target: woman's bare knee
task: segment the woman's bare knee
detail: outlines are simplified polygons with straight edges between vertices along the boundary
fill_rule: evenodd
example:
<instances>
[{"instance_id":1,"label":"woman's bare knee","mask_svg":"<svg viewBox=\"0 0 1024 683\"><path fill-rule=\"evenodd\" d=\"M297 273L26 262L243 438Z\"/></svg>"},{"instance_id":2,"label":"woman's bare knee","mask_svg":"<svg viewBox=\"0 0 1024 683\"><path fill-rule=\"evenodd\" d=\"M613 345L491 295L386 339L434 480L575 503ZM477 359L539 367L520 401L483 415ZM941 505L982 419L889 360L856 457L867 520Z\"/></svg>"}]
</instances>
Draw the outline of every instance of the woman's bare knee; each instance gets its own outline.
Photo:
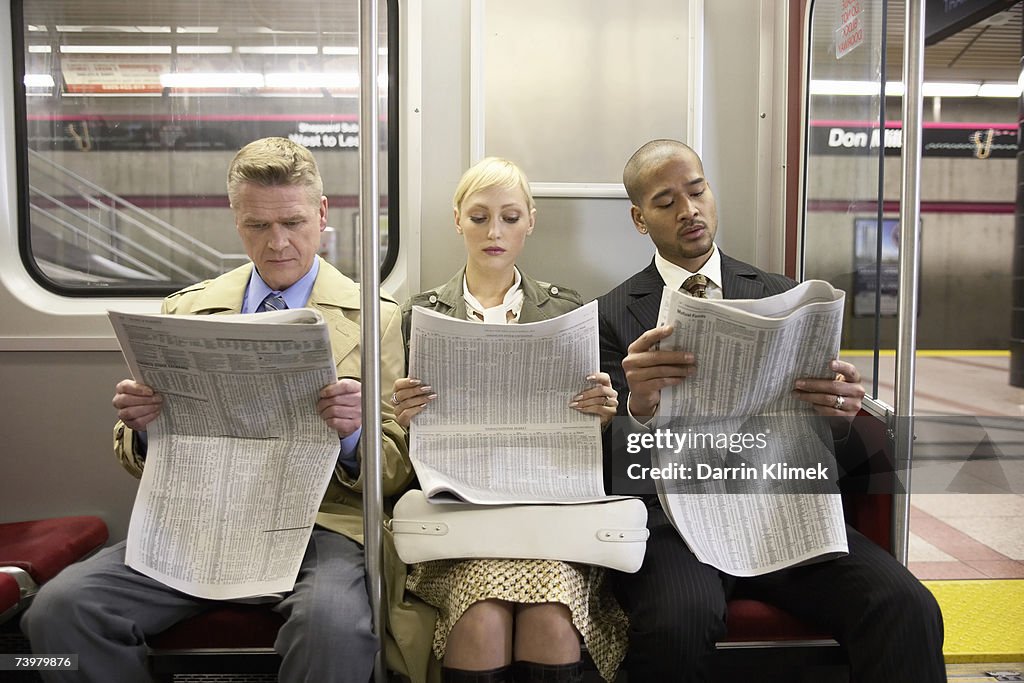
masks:
<instances>
[{"instance_id":1,"label":"woman's bare knee","mask_svg":"<svg viewBox=\"0 0 1024 683\"><path fill-rule=\"evenodd\" d=\"M535 605L518 605L515 617L514 659L518 661L527 661L545 664L560 664L577 662L580 658L580 637L572 621L571 611L565 605L558 603L543 603Z\"/></svg>"},{"instance_id":2,"label":"woman's bare knee","mask_svg":"<svg viewBox=\"0 0 1024 683\"><path fill-rule=\"evenodd\" d=\"M475 603L466 610L452 628L448 636L444 664L450 667L468 670L484 670L499 667L511 663L514 607L511 603L498 600L484 600Z\"/></svg>"}]
</instances>

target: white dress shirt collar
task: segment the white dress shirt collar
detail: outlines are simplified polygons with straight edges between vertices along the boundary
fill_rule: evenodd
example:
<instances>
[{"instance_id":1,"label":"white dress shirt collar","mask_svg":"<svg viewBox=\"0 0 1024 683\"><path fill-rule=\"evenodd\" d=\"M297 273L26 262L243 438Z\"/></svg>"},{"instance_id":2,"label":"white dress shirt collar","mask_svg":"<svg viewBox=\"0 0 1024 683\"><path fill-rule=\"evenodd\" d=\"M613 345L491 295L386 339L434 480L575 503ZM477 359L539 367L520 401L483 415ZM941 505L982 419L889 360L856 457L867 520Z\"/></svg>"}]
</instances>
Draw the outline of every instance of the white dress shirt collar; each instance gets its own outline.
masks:
<instances>
[{"instance_id":1,"label":"white dress shirt collar","mask_svg":"<svg viewBox=\"0 0 1024 683\"><path fill-rule=\"evenodd\" d=\"M723 299L720 251L713 245L712 253L708 259L697 272L706 277L710 281L706 291L707 298L714 299ZM656 252L654 258L656 267L667 287L674 290L679 290L685 280L696 273L692 273L681 267L669 261Z\"/></svg>"}]
</instances>

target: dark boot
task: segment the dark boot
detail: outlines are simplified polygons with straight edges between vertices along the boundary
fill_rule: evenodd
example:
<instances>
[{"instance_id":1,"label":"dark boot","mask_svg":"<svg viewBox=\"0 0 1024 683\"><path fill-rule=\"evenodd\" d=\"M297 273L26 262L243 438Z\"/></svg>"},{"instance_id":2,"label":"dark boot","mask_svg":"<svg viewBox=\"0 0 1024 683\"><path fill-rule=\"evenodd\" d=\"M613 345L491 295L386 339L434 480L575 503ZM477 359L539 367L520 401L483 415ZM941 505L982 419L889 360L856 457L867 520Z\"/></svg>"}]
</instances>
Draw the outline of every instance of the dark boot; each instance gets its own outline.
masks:
<instances>
[{"instance_id":1,"label":"dark boot","mask_svg":"<svg viewBox=\"0 0 1024 683\"><path fill-rule=\"evenodd\" d=\"M442 667L441 674L443 683L513 683L512 666L504 666L493 669L477 671L473 671Z\"/></svg>"},{"instance_id":2,"label":"dark boot","mask_svg":"<svg viewBox=\"0 0 1024 683\"><path fill-rule=\"evenodd\" d=\"M524 661L517 661L513 663L514 680L518 683L583 683L583 660L569 664L550 665Z\"/></svg>"}]
</instances>

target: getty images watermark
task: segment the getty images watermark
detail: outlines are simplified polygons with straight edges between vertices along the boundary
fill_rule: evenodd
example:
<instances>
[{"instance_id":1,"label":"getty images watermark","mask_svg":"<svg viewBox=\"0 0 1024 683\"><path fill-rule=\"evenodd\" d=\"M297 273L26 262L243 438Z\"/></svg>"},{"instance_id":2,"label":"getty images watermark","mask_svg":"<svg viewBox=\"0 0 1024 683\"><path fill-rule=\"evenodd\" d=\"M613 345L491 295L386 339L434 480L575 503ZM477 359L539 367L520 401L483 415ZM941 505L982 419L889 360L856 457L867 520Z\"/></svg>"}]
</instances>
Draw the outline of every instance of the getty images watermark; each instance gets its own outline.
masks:
<instances>
[{"instance_id":1,"label":"getty images watermark","mask_svg":"<svg viewBox=\"0 0 1024 683\"><path fill-rule=\"evenodd\" d=\"M707 462L671 462L653 466L637 463L629 464L626 469L626 476L633 481L652 480L699 481L754 480L777 481L808 480L826 480L830 478L830 467L821 461L809 466L793 466L786 462L761 462L758 467L742 462L726 465ZM626 435L626 450L631 456L650 450L677 455L683 452L713 452L733 454L748 453L754 460L769 447L770 429L763 432L710 432L696 431L689 428L682 432L664 428L660 428L647 432L636 432Z\"/></svg>"}]
</instances>

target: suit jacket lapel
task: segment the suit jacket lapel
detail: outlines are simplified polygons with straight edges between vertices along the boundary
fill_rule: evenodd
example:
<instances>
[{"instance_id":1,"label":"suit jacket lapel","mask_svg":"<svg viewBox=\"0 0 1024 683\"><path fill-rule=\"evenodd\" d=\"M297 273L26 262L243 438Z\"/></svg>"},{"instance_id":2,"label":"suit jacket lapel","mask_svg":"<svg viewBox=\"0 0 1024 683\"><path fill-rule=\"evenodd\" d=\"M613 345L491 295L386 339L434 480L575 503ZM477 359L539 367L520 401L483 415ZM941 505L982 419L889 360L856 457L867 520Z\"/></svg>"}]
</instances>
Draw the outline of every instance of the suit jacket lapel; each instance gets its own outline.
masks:
<instances>
[{"instance_id":1,"label":"suit jacket lapel","mask_svg":"<svg viewBox=\"0 0 1024 683\"><path fill-rule=\"evenodd\" d=\"M652 259L651 264L631 279L628 292L630 299L627 304L627 308L640 324L642 329L647 330L656 326L661 302L661 296L665 284Z\"/></svg>"},{"instance_id":2,"label":"suit jacket lapel","mask_svg":"<svg viewBox=\"0 0 1024 683\"><path fill-rule=\"evenodd\" d=\"M757 272L746 264L721 253L721 264L723 281L722 285L724 297L728 299L755 299L764 297L764 284L758 278Z\"/></svg>"}]
</instances>

